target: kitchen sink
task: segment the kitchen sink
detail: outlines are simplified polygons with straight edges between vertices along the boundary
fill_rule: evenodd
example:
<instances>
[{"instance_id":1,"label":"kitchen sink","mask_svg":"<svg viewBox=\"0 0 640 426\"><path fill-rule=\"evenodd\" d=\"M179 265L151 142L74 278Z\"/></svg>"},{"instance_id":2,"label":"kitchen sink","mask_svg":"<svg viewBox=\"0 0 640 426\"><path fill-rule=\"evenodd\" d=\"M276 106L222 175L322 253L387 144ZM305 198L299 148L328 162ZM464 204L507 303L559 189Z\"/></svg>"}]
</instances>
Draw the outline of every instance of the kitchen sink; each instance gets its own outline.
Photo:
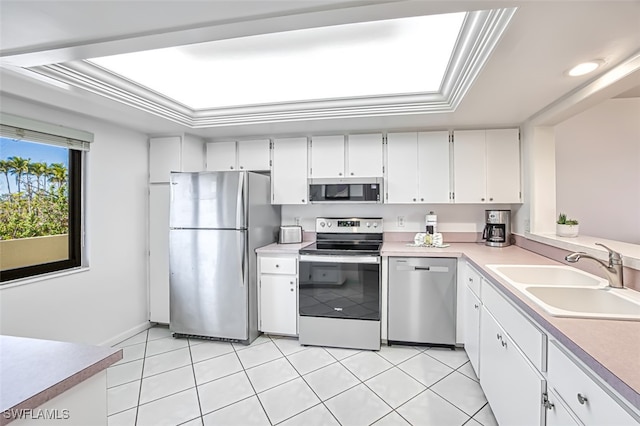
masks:
<instances>
[{"instance_id":1,"label":"kitchen sink","mask_svg":"<svg viewBox=\"0 0 640 426\"><path fill-rule=\"evenodd\" d=\"M583 287L601 287L609 285L607 280L569 266L563 265L487 265L488 268L492 270L512 284L531 285L548 285L572 287L576 286Z\"/></svg>"},{"instance_id":2,"label":"kitchen sink","mask_svg":"<svg viewBox=\"0 0 640 426\"><path fill-rule=\"evenodd\" d=\"M633 320L640 320L640 294L627 289L610 288L607 280L566 265L487 265L487 267L523 293L526 297L538 305L552 316L565 317L610 319Z\"/></svg>"},{"instance_id":3,"label":"kitchen sink","mask_svg":"<svg viewBox=\"0 0 640 426\"><path fill-rule=\"evenodd\" d=\"M552 315L564 317L573 317L640 320L640 299L636 300L625 296L632 296L627 289L596 288L533 286L527 286L524 291L531 299Z\"/></svg>"}]
</instances>

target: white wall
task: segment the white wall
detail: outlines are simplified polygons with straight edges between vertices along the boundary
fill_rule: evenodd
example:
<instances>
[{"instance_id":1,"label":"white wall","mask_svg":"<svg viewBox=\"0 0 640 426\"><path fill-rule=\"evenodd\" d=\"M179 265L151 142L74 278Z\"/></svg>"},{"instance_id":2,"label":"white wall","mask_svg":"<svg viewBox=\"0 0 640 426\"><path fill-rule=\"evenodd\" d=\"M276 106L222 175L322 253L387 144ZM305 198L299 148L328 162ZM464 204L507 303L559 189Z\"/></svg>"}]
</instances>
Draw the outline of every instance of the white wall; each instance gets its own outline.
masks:
<instances>
[{"instance_id":1,"label":"white wall","mask_svg":"<svg viewBox=\"0 0 640 426\"><path fill-rule=\"evenodd\" d=\"M481 232L485 226L484 209L510 209L512 205L469 205L461 204L406 205L350 204L339 205L335 204L314 204L310 205L286 205L282 207L282 225L291 225L296 223L296 218L300 218L300 223L305 231L315 231L315 217L383 217L384 231L399 232L425 232L425 216L431 209L438 215L438 232ZM398 216L403 216L405 222L404 227L398 227Z\"/></svg>"},{"instance_id":2,"label":"white wall","mask_svg":"<svg viewBox=\"0 0 640 426\"><path fill-rule=\"evenodd\" d=\"M86 230L89 270L82 272L39 281L9 288L0 288L0 334L97 344L110 341L131 330L146 326L148 317L147 274L147 201L148 159L147 136L106 122L3 96L1 108L4 112L92 132L96 136L86 162Z\"/></svg>"},{"instance_id":3,"label":"white wall","mask_svg":"<svg viewBox=\"0 0 640 426\"><path fill-rule=\"evenodd\" d=\"M555 126L556 164L556 210L579 220L581 234L636 244L640 244L640 98L610 99Z\"/></svg>"}]
</instances>

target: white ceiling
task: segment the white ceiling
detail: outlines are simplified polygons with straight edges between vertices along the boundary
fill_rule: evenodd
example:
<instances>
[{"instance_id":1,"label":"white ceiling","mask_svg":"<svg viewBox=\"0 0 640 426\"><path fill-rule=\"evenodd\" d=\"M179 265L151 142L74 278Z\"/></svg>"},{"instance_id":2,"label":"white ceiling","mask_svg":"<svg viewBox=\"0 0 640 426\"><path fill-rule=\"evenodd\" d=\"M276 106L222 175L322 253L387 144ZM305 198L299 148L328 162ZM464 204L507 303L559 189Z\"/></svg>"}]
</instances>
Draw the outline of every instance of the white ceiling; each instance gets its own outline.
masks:
<instances>
[{"instance_id":1,"label":"white ceiling","mask_svg":"<svg viewBox=\"0 0 640 426\"><path fill-rule=\"evenodd\" d=\"M0 76L1 95L27 98L66 109L111 120L147 133L188 132L216 138L266 135L270 136L345 131L463 128L518 125L557 100L593 80L596 76L569 78L563 73L578 62L599 58L607 61L597 74L605 73L640 51L640 1L438 1L418 0L396 1L183 1L160 0L132 1L48 1L0 0L0 54L3 63L15 67L2 69ZM333 119L239 126L228 125L203 129L191 129L77 88L53 86L20 73L16 65L39 65L233 37L334 24L417 15L516 6L518 10L489 60L455 112L346 119ZM613 88L612 97L640 85L640 71L621 79L617 94Z\"/></svg>"}]
</instances>

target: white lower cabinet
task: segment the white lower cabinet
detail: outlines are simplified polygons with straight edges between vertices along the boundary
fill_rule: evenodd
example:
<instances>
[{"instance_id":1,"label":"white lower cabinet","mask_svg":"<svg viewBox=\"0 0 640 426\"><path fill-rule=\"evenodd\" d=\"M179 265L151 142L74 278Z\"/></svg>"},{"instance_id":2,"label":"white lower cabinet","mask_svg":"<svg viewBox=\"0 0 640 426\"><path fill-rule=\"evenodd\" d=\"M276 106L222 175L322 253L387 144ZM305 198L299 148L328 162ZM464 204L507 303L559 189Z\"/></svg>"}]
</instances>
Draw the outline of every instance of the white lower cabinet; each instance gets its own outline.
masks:
<instances>
[{"instance_id":1,"label":"white lower cabinet","mask_svg":"<svg viewBox=\"0 0 640 426\"><path fill-rule=\"evenodd\" d=\"M592 379L585 366L580 365L580 361L574 359L557 342L553 341L549 346L548 357L548 386L564 401L571 412L585 425L619 426L640 424L640 419L633 417L611 394L612 390L605 390L605 385L599 385L596 380Z\"/></svg>"},{"instance_id":2,"label":"white lower cabinet","mask_svg":"<svg viewBox=\"0 0 640 426\"><path fill-rule=\"evenodd\" d=\"M546 426L580 426L581 424L572 414L570 410L561 398L550 389L548 393L547 409L546 414Z\"/></svg>"},{"instance_id":3,"label":"white lower cabinet","mask_svg":"<svg viewBox=\"0 0 640 426\"><path fill-rule=\"evenodd\" d=\"M297 284L298 280L297 271L297 256L258 256L259 272L259 330L265 333L280 335L297 335Z\"/></svg>"},{"instance_id":4,"label":"white lower cabinet","mask_svg":"<svg viewBox=\"0 0 640 426\"><path fill-rule=\"evenodd\" d=\"M481 303L478 297L473 292L469 286L465 286L465 291L464 334L465 338L464 347L471 364L477 376L479 377L480 365L480 321Z\"/></svg>"},{"instance_id":5,"label":"white lower cabinet","mask_svg":"<svg viewBox=\"0 0 640 426\"><path fill-rule=\"evenodd\" d=\"M544 408L541 402L546 387L544 378L531 364L509 336L484 306L481 311L480 358L481 362L480 377L480 382L489 403L498 423L502 425L545 425Z\"/></svg>"}]
</instances>

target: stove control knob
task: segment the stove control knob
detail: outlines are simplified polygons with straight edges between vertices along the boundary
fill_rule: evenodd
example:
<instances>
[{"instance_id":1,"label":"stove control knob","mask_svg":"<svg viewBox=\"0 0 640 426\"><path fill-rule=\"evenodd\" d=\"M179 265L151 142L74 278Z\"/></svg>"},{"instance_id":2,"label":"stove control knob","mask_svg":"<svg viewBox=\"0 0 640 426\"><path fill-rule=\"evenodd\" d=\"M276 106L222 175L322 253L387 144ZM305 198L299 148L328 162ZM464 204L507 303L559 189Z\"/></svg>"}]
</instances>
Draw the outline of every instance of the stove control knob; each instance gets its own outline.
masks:
<instances>
[{"instance_id":1,"label":"stove control knob","mask_svg":"<svg viewBox=\"0 0 640 426\"><path fill-rule=\"evenodd\" d=\"M376 222L374 222L373 225L374 228L377 228L378 227L378 223Z\"/></svg>"},{"instance_id":2,"label":"stove control knob","mask_svg":"<svg viewBox=\"0 0 640 426\"><path fill-rule=\"evenodd\" d=\"M320 222L320 226L323 227L325 227L325 222Z\"/></svg>"},{"instance_id":3,"label":"stove control knob","mask_svg":"<svg viewBox=\"0 0 640 426\"><path fill-rule=\"evenodd\" d=\"M331 227L332 225L331 221L330 223L329 221L327 224L328 227Z\"/></svg>"},{"instance_id":4,"label":"stove control knob","mask_svg":"<svg viewBox=\"0 0 640 426\"><path fill-rule=\"evenodd\" d=\"M371 225L369 222L366 222L366 226L368 229Z\"/></svg>"}]
</instances>

